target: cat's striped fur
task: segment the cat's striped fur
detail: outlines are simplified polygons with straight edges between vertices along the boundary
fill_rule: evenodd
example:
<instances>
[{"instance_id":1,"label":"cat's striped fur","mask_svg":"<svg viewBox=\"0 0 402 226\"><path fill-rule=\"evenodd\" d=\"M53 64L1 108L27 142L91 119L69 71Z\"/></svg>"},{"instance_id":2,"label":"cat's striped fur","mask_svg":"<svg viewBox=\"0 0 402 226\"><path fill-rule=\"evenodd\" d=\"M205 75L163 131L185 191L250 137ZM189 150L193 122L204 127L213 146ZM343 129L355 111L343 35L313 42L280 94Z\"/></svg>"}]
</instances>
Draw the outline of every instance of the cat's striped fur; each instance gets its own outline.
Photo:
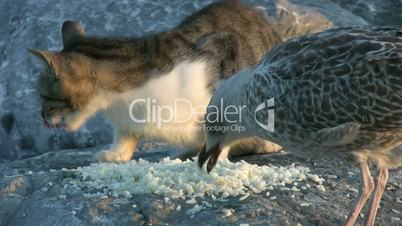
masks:
<instances>
[{"instance_id":1,"label":"cat's striped fur","mask_svg":"<svg viewBox=\"0 0 402 226\"><path fill-rule=\"evenodd\" d=\"M103 38L86 36L81 26L75 22L68 21L63 24L62 31L64 49L58 52L32 50L46 65L47 73L42 74L39 80L39 92L43 100L43 117L48 124L54 126L63 126L72 131L76 130L89 118L99 111L104 111L116 129L115 145L111 151L102 152L97 158L102 161L126 161L130 159L138 141L144 139L152 139L163 140L196 151L200 150L204 140L203 132L195 129L200 123L195 119L182 123L172 122L166 124L169 129L162 129L151 123L136 123L129 118L129 106L132 101L148 97L156 100L157 104L165 106L172 106L175 99L182 98L205 109L213 92L219 81L228 77L241 69L255 65L269 48L280 41L280 37L260 13L238 2L226 1L212 4L188 17L174 29L140 38ZM266 143L255 139L244 142L239 147L243 150L260 150ZM144 116L145 106L137 106L133 113L137 116ZM187 109L180 109L176 114L180 117L191 112ZM275 145L269 144L268 151L279 148Z\"/></svg>"}]
</instances>

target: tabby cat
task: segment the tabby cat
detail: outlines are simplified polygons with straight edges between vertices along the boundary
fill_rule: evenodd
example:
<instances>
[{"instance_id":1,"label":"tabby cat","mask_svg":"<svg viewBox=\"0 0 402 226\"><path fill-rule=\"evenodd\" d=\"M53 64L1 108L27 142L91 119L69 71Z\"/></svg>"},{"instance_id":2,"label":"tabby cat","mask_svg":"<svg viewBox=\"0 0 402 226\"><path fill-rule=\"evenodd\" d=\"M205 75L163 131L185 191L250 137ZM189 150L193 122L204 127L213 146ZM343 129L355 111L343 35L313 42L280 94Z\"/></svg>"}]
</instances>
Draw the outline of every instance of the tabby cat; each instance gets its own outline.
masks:
<instances>
[{"instance_id":1,"label":"tabby cat","mask_svg":"<svg viewBox=\"0 0 402 226\"><path fill-rule=\"evenodd\" d=\"M190 154L196 154L204 143L203 114L194 114L195 110L191 106L205 111L212 94L219 82L244 68L255 65L269 48L281 41L273 27L269 24L261 13L238 2L226 1L211 4L188 17L174 29L139 38L104 38L87 36L79 23L70 21L63 22L62 31L63 49L58 52L38 50L29 50L44 63L44 70L39 79L38 91L43 101L42 114L46 125L52 127L64 127L71 132L77 130L92 116L98 112L104 112L115 128L115 142L111 149L100 152L97 156L98 161L124 162L130 160L138 142L145 139L160 140L182 147ZM249 152L269 152L278 150L279 146L255 138L240 142L232 151L240 150L239 154ZM173 120L165 120L161 125L161 119L151 120L156 117L169 116L168 108L174 109L180 99L182 104L176 107ZM163 105L155 116L149 116L150 110Z\"/></svg>"}]
</instances>

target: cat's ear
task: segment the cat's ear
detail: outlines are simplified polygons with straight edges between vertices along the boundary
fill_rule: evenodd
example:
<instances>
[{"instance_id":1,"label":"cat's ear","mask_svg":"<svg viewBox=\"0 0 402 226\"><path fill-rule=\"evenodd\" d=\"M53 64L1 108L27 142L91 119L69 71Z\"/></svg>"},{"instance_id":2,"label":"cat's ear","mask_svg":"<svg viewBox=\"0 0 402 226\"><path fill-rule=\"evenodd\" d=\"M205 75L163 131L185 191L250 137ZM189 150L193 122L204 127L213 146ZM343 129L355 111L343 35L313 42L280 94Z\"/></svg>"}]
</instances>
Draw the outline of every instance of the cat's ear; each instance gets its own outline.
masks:
<instances>
[{"instance_id":1,"label":"cat's ear","mask_svg":"<svg viewBox=\"0 0 402 226\"><path fill-rule=\"evenodd\" d=\"M65 21L62 26L62 38L64 47L66 47L72 44L76 41L84 37L85 35L84 29L82 27L78 22L72 21Z\"/></svg>"},{"instance_id":2,"label":"cat's ear","mask_svg":"<svg viewBox=\"0 0 402 226\"><path fill-rule=\"evenodd\" d=\"M41 62L43 66L48 67L50 67L55 73L56 74L60 74L58 73L57 72L59 71L61 62L61 57L59 53L55 52L41 50L29 49L30 48L26 49L37 59Z\"/></svg>"}]
</instances>

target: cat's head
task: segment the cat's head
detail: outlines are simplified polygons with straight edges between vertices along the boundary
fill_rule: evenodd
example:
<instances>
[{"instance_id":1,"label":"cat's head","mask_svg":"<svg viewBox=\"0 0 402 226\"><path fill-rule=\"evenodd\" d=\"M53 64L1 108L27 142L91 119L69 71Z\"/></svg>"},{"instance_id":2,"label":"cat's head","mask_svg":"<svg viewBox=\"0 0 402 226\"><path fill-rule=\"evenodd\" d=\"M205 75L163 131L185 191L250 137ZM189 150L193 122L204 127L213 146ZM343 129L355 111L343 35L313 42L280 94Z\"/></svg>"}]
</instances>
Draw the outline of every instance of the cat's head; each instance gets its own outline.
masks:
<instances>
[{"instance_id":1,"label":"cat's head","mask_svg":"<svg viewBox=\"0 0 402 226\"><path fill-rule=\"evenodd\" d=\"M83 55L72 51L66 51L66 47L70 46L84 38L84 30L77 22L65 21L62 27L62 37L64 47L62 51L49 51L28 49L32 54L42 62L43 70L38 80L37 90L42 100L42 115L44 122L47 127L65 127L70 130L76 130L86 121L82 117L82 111L86 111L87 106L92 98L95 94L95 84L93 72L93 66L87 58Z\"/></svg>"}]
</instances>

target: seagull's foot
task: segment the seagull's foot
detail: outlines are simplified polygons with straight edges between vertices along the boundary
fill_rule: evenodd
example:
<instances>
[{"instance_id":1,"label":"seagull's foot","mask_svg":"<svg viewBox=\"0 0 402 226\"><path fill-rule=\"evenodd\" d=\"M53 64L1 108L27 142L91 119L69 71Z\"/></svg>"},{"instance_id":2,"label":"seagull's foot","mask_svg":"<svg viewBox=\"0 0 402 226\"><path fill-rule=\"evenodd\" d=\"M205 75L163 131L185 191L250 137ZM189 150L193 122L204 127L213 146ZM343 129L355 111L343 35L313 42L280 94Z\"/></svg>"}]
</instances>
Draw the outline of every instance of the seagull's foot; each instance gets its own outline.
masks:
<instances>
[{"instance_id":1,"label":"seagull's foot","mask_svg":"<svg viewBox=\"0 0 402 226\"><path fill-rule=\"evenodd\" d=\"M387 168L379 168L378 171L375 182L375 188L374 195L371 201L370 207L367 215L365 225L368 226L374 226L377 212L380 202L381 199L387 184L389 176L389 173Z\"/></svg>"},{"instance_id":2,"label":"seagull's foot","mask_svg":"<svg viewBox=\"0 0 402 226\"><path fill-rule=\"evenodd\" d=\"M346 221L345 226L353 226L358 218L362 209L369 198L371 194L374 189L374 184L370 171L369 167L366 161L360 163L361 179L361 185L360 190L357 201L356 202L353 208Z\"/></svg>"}]
</instances>

